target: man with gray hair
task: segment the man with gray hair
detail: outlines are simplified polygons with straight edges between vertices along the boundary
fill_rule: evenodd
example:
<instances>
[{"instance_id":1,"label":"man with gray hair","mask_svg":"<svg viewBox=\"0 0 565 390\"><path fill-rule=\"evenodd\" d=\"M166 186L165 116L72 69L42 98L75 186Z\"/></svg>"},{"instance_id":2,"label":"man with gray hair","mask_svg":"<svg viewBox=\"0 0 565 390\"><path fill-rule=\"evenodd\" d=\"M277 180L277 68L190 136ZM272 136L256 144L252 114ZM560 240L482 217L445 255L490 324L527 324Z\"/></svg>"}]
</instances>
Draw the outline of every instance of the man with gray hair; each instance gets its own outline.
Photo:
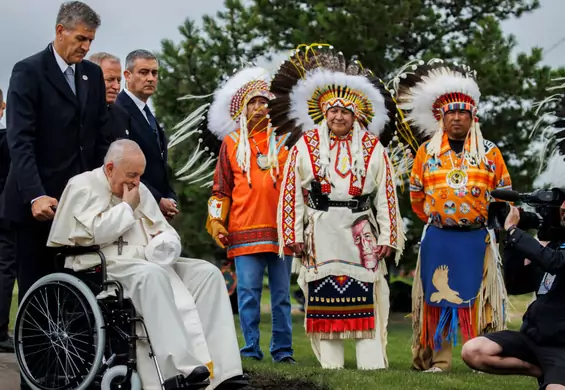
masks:
<instances>
[{"instance_id":1,"label":"man with gray hair","mask_svg":"<svg viewBox=\"0 0 565 390\"><path fill-rule=\"evenodd\" d=\"M58 202L68 180L76 175L101 165L109 143L102 130L107 120L107 109L103 76L100 67L84 59L101 23L99 15L87 5L79 1L72 1L61 4L55 23L55 38L44 50L16 63L12 71L7 97L7 140L12 162L5 189L3 216L15 223L16 239L16 262L18 266L18 282L20 301L34 282L53 271L52 253L45 245Z\"/></svg>"},{"instance_id":2,"label":"man with gray hair","mask_svg":"<svg viewBox=\"0 0 565 390\"><path fill-rule=\"evenodd\" d=\"M70 180L63 193L47 243L49 247L99 245L105 256L108 278L122 283L125 296L131 299L137 312L143 317L159 367L165 379L173 379L178 375L184 376L187 382L195 385L211 379L207 389L234 389L246 386L247 380L243 375L231 305L223 277L219 269L205 260L181 258L181 238L163 216L153 196L140 180L146 168L145 158L140 148L134 141L123 139L111 143L103 166L76 176ZM138 340L138 370L145 390L160 389L157 373L149 357L149 348L145 341ZM67 257L65 266L76 271L98 266L99 262L88 255Z\"/></svg>"},{"instance_id":3,"label":"man with gray hair","mask_svg":"<svg viewBox=\"0 0 565 390\"><path fill-rule=\"evenodd\" d=\"M109 115L107 124L104 130L112 141L123 138L129 138L129 134L131 126L131 117L124 109L114 104L121 88L122 74L120 59L116 56L112 54L104 52L98 52L90 55L89 60L101 67L103 74L105 84L106 100Z\"/></svg>"},{"instance_id":4,"label":"man with gray hair","mask_svg":"<svg viewBox=\"0 0 565 390\"><path fill-rule=\"evenodd\" d=\"M155 93L158 82L158 72L159 64L156 56L147 50L138 49L129 53L126 58L124 75L126 79L126 87L117 97L116 104L126 110L132 118L130 138L139 144L147 159L147 169L141 180L149 189L158 203L162 213L168 219L173 218L179 211L177 207L177 197L171 185L168 170L167 142L164 132L151 111L147 103L150 97Z\"/></svg>"}]
</instances>

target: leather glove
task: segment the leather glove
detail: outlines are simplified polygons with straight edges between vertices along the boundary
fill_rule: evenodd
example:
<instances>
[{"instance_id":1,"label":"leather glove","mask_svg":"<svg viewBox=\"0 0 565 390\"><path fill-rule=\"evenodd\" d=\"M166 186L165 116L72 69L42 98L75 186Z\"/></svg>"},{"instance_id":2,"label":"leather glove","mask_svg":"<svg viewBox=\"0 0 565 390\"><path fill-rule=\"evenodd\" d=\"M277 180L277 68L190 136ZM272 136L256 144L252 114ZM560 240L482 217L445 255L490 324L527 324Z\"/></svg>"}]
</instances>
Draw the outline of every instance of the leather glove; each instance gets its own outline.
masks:
<instances>
[{"instance_id":1,"label":"leather glove","mask_svg":"<svg viewBox=\"0 0 565 390\"><path fill-rule=\"evenodd\" d=\"M225 248L225 244L227 244L227 237L229 233L221 223L217 220L211 220L208 226L208 230L209 234L213 237L216 242L221 248ZM219 237L221 233L224 237Z\"/></svg>"},{"instance_id":2,"label":"leather glove","mask_svg":"<svg viewBox=\"0 0 565 390\"><path fill-rule=\"evenodd\" d=\"M228 198L220 198L213 196L208 199L208 215L206 225L207 231L221 248L225 248L225 244L227 244L227 235L229 234L226 228L226 223L231 204L231 200ZM225 239L221 241L220 234L224 235Z\"/></svg>"}]
</instances>

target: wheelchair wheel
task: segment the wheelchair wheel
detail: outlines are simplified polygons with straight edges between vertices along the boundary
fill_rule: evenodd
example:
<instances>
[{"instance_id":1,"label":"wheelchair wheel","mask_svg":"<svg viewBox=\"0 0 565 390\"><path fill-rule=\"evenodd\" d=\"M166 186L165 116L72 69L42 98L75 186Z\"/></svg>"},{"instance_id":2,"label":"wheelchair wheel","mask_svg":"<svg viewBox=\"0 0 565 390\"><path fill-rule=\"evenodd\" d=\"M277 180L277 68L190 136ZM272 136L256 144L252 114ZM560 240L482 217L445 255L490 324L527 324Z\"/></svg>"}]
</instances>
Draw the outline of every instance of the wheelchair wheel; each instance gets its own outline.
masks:
<instances>
[{"instance_id":1,"label":"wheelchair wheel","mask_svg":"<svg viewBox=\"0 0 565 390\"><path fill-rule=\"evenodd\" d=\"M119 365L111 368L106 371L103 376L101 384L101 390L121 390L125 389L134 390L141 390L141 380L139 374L135 371L133 371L129 382L120 387L119 388L119 383L126 377L127 373L127 366L123 365Z\"/></svg>"},{"instance_id":2,"label":"wheelchair wheel","mask_svg":"<svg viewBox=\"0 0 565 390\"><path fill-rule=\"evenodd\" d=\"M86 390L94 380L102 364L106 341L105 324L97 299L84 282L69 274L55 273L46 276L36 282L28 291L21 302L16 319L14 333L17 360L23 378L32 390L58 390L67 389Z\"/></svg>"}]
</instances>

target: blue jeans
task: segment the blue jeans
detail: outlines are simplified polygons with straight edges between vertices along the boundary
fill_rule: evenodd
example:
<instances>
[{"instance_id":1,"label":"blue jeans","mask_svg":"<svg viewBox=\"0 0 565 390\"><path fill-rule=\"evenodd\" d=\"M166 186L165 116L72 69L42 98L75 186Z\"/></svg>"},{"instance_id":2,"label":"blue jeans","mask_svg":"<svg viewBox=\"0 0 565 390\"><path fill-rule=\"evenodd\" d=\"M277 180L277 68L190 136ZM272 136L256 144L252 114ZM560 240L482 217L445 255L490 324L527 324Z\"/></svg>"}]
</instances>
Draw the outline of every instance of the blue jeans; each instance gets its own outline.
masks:
<instances>
[{"instance_id":1,"label":"blue jeans","mask_svg":"<svg viewBox=\"0 0 565 390\"><path fill-rule=\"evenodd\" d=\"M236 256L235 261L237 280L237 289L240 323L245 342L245 346L240 350L241 356L262 359L263 355L260 346L260 333L259 329L261 305L261 299L264 271L267 266L270 294L271 292L272 330L270 352L274 361L279 361L284 358L293 355L292 342L292 325L290 295L290 281L292 257L286 255L284 260L274 253L259 253L251 255Z\"/></svg>"}]
</instances>

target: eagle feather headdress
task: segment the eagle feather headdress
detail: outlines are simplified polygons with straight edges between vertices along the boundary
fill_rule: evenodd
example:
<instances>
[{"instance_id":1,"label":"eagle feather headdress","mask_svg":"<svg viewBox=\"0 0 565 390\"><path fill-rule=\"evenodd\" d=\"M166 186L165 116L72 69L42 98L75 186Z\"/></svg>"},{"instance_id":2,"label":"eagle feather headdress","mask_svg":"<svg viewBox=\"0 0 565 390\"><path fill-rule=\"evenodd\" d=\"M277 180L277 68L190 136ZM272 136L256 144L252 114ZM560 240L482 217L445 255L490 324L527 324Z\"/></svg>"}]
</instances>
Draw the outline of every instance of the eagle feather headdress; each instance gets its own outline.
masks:
<instances>
[{"instance_id":1,"label":"eagle feather headdress","mask_svg":"<svg viewBox=\"0 0 565 390\"><path fill-rule=\"evenodd\" d=\"M443 116L447 111L459 109L471 112L473 119L473 123L469 134L471 138L471 155L481 160L485 159L485 152L483 139L478 122L477 113L481 94L476 79L476 72L465 65L449 64L440 59L434 59L426 63L421 60L414 60L402 67L390 83L395 93L398 106L404 113L406 123L412 130L416 138L422 142L431 139L427 149L429 154L436 155L440 153L443 134Z\"/></svg>"},{"instance_id":2,"label":"eagle feather headdress","mask_svg":"<svg viewBox=\"0 0 565 390\"><path fill-rule=\"evenodd\" d=\"M363 129L378 137L381 144L389 149L391 156L396 163L397 178L409 174L411 166L403 163L412 159L405 159L416 149L411 143L406 128L398 129L399 115L394 98L382 80L374 75L372 71L364 67L356 57L347 62L342 52L335 52L333 46L325 44L300 45L291 53L290 58L282 62L271 83L271 92L277 97L269 103L271 122L277 134L290 134L286 145L291 148L305 132L316 128L320 129L321 142L324 146L321 150L322 171L326 170L329 159L329 133L326 120L326 111L332 107L341 107L352 111L355 117L353 133L353 147L357 152L361 151L359 132ZM362 175L361 160L358 152L352 164L354 172ZM392 141L396 142L394 148L390 145Z\"/></svg>"}]
</instances>

